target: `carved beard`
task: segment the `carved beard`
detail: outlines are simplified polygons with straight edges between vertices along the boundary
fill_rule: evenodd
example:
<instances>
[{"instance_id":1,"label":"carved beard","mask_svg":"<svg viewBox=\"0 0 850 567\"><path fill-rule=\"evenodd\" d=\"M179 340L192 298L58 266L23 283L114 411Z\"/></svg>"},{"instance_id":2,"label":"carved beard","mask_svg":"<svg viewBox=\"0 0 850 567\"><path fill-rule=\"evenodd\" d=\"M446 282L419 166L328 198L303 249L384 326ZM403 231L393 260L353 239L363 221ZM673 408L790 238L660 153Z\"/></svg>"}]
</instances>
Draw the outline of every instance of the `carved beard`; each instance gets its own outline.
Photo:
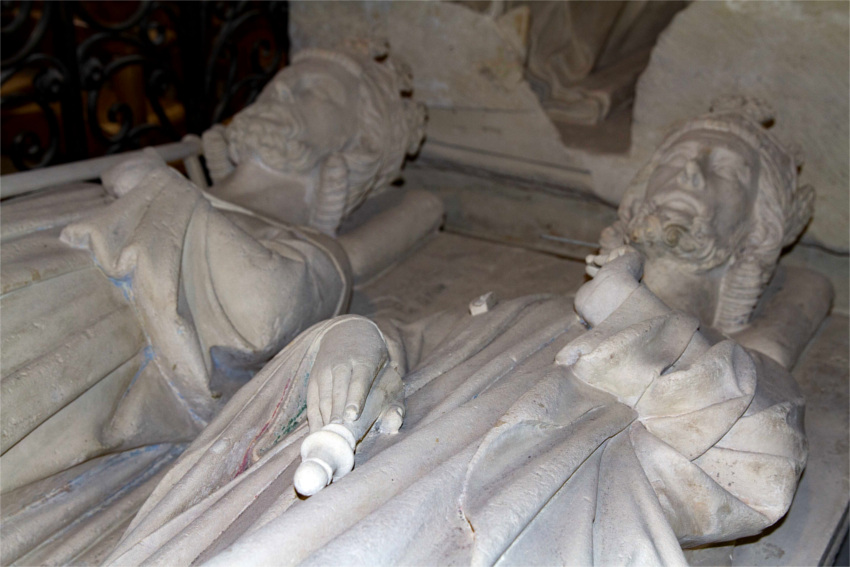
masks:
<instances>
[{"instance_id":1,"label":"carved beard","mask_svg":"<svg viewBox=\"0 0 850 567\"><path fill-rule=\"evenodd\" d=\"M705 272L726 262L731 255L731 247L720 245L718 237L706 218L697 217L690 222L690 226L678 224L663 210L656 208L645 202L627 225L627 235L629 240L649 258L671 255L682 260L683 267L695 272Z\"/></svg>"},{"instance_id":2,"label":"carved beard","mask_svg":"<svg viewBox=\"0 0 850 567\"><path fill-rule=\"evenodd\" d=\"M278 102L258 102L236 115L227 129L227 135L230 146L231 159L237 164L255 155L267 166L279 171L300 174L309 173L317 164L321 155L308 145L300 140L304 129L303 122L295 109L289 104Z\"/></svg>"}]
</instances>

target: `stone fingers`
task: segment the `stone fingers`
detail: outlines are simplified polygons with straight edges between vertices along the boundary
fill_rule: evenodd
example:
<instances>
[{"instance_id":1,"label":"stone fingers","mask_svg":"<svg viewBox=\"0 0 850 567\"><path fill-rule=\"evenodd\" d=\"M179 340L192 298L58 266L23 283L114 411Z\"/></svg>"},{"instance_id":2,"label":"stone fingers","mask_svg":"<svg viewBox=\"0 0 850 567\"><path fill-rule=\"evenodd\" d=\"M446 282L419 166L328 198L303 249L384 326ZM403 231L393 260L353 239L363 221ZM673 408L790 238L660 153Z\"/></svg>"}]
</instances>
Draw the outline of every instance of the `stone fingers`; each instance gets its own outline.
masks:
<instances>
[{"instance_id":1,"label":"stone fingers","mask_svg":"<svg viewBox=\"0 0 850 567\"><path fill-rule=\"evenodd\" d=\"M349 384L352 379L352 370L349 364L343 363L335 366L332 370L333 381L332 402L332 407L330 423L342 423L343 419L343 413L345 410L347 397L349 390Z\"/></svg>"},{"instance_id":2,"label":"stone fingers","mask_svg":"<svg viewBox=\"0 0 850 567\"><path fill-rule=\"evenodd\" d=\"M348 390L348 396L344 416L347 421L354 421L359 418L372 384L375 378L385 362L385 356L371 363L358 363L354 365Z\"/></svg>"},{"instance_id":3,"label":"stone fingers","mask_svg":"<svg viewBox=\"0 0 850 567\"><path fill-rule=\"evenodd\" d=\"M331 422L333 411L334 389L334 373L343 364L335 364L336 354L332 349L321 349L312 368L312 374L309 385L316 384L317 395L312 401L308 398L308 408L318 409L320 422L317 429ZM308 388L308 396L310 392Z\"/></svg>"}]
</instances>

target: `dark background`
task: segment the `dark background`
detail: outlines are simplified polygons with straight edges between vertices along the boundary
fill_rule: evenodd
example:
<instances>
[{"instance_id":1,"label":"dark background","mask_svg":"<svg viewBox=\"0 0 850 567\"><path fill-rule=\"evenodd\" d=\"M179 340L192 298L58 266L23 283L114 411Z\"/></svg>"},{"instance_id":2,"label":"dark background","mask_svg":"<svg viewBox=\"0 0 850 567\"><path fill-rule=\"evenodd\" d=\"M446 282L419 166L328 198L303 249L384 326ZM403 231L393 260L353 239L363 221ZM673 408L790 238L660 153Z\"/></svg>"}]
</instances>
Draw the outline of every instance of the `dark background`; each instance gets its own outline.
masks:
<instances>
[{"instance_id":1,"label":"dark background","mask_svg":"<svg viewBox=\"0 0 850 567\"><path fill-rule=\"evenodd\" d=\"M0 171L4 174L180 140L186 133L198 134L253 101L263 86L285 62L288 49L288 6L286 2L175 2L146 0L121 2L4 0L0 4L2 15L2 60L0 64L0 117L2 132Z\"/></svg>"}]
</instances>

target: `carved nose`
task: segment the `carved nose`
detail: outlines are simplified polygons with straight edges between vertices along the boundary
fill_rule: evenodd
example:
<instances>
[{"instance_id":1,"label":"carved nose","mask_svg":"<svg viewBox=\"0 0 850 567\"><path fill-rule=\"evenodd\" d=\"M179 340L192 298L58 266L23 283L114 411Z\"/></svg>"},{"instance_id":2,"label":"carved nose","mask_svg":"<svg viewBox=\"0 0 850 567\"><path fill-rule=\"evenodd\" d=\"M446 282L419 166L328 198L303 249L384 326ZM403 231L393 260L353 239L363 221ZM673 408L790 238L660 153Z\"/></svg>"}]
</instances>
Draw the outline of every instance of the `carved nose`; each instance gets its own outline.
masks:
<instances>
[{"instance_id":1,"label":"carved nose","mask_svg":"<svg viewBox=\"0 0 850 567\"><path fill-rule=\"evenodd\" d=\"M684 169L679 176L679 184L683 187L698 191L701 191L705 186L705 181L699 164L693 160L689 160L686 164Z\"/></svg>"}]
</instances>

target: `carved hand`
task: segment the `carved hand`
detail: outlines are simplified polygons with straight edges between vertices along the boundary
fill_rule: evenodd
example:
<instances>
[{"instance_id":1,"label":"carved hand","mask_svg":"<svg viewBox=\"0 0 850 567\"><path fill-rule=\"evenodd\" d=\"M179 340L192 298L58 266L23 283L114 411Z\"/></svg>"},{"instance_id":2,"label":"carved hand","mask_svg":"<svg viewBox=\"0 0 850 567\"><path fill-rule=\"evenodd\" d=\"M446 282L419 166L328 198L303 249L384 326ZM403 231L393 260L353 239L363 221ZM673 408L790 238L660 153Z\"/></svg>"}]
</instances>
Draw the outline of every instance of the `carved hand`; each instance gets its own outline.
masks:
<instances>
[{"instance_id":1,"label":"carved hand","mask_svg":"<svg viewBox=\"0 0 850 567\"><path fill-rule=\"evenodd\" d=\"M311 372L307 388L307 416L311 433L303 442L301 448L302 461L295 473L294 484L298 493L308 497L321 490L331 482L344 476L353 469L355 447L377 420L377 430L383 433L396 433L401 425L404 413L403 390L400 376L394 367L387 367L388 349L384 338L375 323L362 317L347 316L340 319L324 333Z\"/></svg>"},{"instance_id":2,"label":"carved hand","mask_svg":"<svg viewBox=\"0 0 850 567\"><path fill-rule=\"evenodd\" d=\"M602 267L627 253L632 253L636 251L631 246L625 245L614 249L609 253L601 253L598 255L588 255L586 258L586 274L594 278Z\"/></svg>"},{"instance_id":3,"label":"carved hand","mask_svg":"<svg viewBox=\"0 0 850 567\"><path fill-rule=\"evenodd\" d=\"M388 357L387 345L376 325L368 319L349 316L327 331L322 340L309 380L307 394L307 416L311 432L317 431L326 425L333 423L353 422L359 418L376 377L387 363Z\"/></svg>"}]
</instances>

